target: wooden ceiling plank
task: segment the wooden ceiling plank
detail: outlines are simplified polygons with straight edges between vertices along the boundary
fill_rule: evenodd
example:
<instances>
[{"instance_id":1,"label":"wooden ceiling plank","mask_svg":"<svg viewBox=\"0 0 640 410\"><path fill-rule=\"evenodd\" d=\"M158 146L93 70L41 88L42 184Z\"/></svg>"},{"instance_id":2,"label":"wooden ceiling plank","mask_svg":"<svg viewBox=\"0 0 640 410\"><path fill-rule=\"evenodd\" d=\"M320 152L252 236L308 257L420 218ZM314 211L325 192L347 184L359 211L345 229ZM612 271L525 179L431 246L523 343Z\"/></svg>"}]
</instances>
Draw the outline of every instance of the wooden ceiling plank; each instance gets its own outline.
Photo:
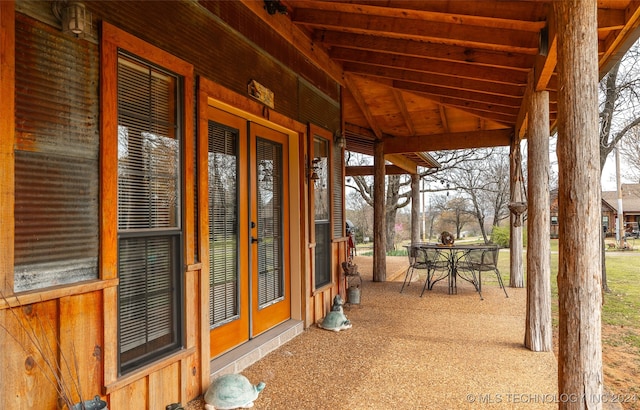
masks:
<instances>
[{"instance_id":1,"label":"wooden ceiling plank","mask_svg":"<svg viewBox=\"0 0 640 410\"><path fill-rule=\"evenodd\" d=\"M512 129L506 129L471 131L473 132L450 133L436 135L432 135L405 137L387 137L384 141L385 154L413 152L424 152L455 149L461 149L476 148L480 146L486 147L509 146L512 133Z\"/></svg>"},{"instance_id":2,"label":"wooden ceiling plank","mask_svg":"<svg viewBox=\"0 0 640 410\"><path fill-rule=\"evenodd\" d=\"M464 63L393 55L387 53L369 52L365 51L341 48L337 48L330 51L331 58L339 61L373 65L392 68L401 68L414 71L439 74L472 79L480 77L487 81L492 81L500 83L520 85L526 85L527 71L513 70L502 68L485 67Z\"/></svg>"},{"instance_id":3,"label":"wooden ceiling plank","mask_svg":"<svg viewBox=\"0 0 640 410\"><path fill-rule=\"evenodd\" d=\"M384 52L409 56L463 62L496 67L505 67L526 69L531 67L534 61L533 55L491 51L474 48L425 42L419 41L349 33L342 33L335 31L319 31L313 34L313 40L328 47L341 47Z\"/></svg>"},{"instance_id":4,"label":"wooden ceiling plank","mask_svg":"<svg viewBox=\"0 0 640 410\"><path fill-rule=\"evenodd\" d=\"M318 29L331 29L354 33L368 33L392 37L439 40L440 42L452 44L466 44L492 50L517 50L523 53L535 53L538 48L538 35L533 33L509 29L498 29L466 25L458 25L443 23L382 16L369 16L358 13L345 13L329 11L306 9L296 9L292 18L293 24L299 24Z\"/></svg>"},{"instance_id":5,"label":"wooden ceiling plank","mask_svg":"<svg viewBox=\"0 0 640 410\"><path fill-rule=\"evenodd\" d=\"M291 22L286 16L278 15L269 15L265 9L263 1L245 0L238 0L246 7L267 24L287 41L291 44L315 65L324 71L334 80L343 86L343 75L342 68L332 60L324 50L315 46L307 34L291 23Z\"/></svg>"}]
</instances>

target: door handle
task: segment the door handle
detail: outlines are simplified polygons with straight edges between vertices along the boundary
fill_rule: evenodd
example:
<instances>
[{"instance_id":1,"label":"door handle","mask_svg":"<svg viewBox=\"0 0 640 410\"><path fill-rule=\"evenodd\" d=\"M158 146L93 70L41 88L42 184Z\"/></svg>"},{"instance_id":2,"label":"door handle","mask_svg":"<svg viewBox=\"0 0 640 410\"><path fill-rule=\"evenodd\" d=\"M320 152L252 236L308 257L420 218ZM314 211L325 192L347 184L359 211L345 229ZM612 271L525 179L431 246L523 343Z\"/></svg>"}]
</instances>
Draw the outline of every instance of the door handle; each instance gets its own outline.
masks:
<instances>
[{"instance_id":1,"label":"door handle","mask_svg":"<svg viewBox=\"0 0 640 410\"><path fill-rule=\"evenodd\" d=\"M259 238L251 237L251 243L257 243L259 242Z\"/></svg>"}]
</instances>

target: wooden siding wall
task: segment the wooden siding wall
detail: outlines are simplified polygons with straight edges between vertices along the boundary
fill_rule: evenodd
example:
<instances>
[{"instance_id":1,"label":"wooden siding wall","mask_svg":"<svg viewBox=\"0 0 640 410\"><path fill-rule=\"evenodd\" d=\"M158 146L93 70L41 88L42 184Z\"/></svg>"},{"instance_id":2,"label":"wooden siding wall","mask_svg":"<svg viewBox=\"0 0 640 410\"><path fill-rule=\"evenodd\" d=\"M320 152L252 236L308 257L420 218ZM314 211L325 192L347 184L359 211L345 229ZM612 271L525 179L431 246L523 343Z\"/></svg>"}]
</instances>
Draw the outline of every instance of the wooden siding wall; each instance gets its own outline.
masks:
<instances>
[{"instance_id":1,"label":"wooden siding wall","mask_svg":"<svg viewBox=\"0 0 640 410\"><path fill-rule=\"evenodd\" d=\"M70 77L80 70L97 77L100 66L97 51L101 40L96 35L100 21L106 21L194 65L195 72L242 96L246 95L247 82L253 78L275 92L275 111L294 120L315 121L333 130L339 129L339 86L246 11L239 2L202 2L206 9L196 2L126 2L98 1L85 3L94 16L94 38L82 40L60 33L58 22L51 16L49 1L19 1L16 19L27 30L51 35L62 43L86 49L86 59L65 73ZM158 409L174 402L185 403L202 392L208 378L208 358L201 357L199 347L202 329L190 324L186 330L186 352L169 363L154 365L136 376L113 381L112 374L105 370L105 332L113 333L111 321L105 321L104 300L113 298L118 279L103 280L27 293L0 303L0 322L17 340L0 331L0 370L6 377L0 388L0 408L60 408L54 388L40 370L44 365L14 315L28 323L45 323L40 334L53 348L55 361L77 361L83 395L104 394L111 410L134 409ZM324 316L330 308L332 298L340 291L340 264L346 252L346 241L336 240L332 248L334 266L333 285L314 295L305 292L306 326ZM199 264L195 261L185 272L185 294L201 295ZM196 296L186 299L185 317L201 317L201 307L208 302ZM89 113L83 134L88 138L100 138L95 116ZM99 84L90 82L85 104L97 110ZM42 109L58 114L58 108L52 98L42 103ZM48 61L38 61L53 70L67 70ZM29 92L15 96L20 105L29 99ZM3 275L4 289L11 289L12 279ZM54 140L64 137L55 128L51 133ZM232 28L220 22L220 18L231 20ZM310 84L302 83L296 73L301 73ZM13 263L13 257L1 260L4 269L7 261ZM189 238L192 247L199 246L195 238ZM198 221L197 215L187 215L190 221ZM275 61L266 52L276 55L280 62ZM247 31L240 36L233 28ZM247 38L264 50L254 48ZM20 48L32 46L21 43ZM110 352L117 348L108 345ZM302 266L310 267L306 260Z\"/></svg>"}]
</instances>

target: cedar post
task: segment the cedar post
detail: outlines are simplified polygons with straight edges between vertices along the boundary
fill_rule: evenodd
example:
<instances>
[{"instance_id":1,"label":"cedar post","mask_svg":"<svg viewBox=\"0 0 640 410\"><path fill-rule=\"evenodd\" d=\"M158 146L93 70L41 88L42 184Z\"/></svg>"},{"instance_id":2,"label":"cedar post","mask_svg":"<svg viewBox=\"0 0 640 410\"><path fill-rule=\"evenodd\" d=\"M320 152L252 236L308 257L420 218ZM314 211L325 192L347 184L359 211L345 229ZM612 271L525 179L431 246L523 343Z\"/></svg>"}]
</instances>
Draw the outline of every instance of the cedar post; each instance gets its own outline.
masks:
<instances>
[{"instance_id":1,"label":"cedar post","mask_svg":"<svg viewBox=\"0 0 640 410\"><path fill-rule=\"evenodd\" d=\"M385 206L385 171L384 144L382 140L376 140L374 144L374 222L373 273L373 282L382 282L386 281L386 239Z\"/></svg>"},{"instance_id":2,"label":"cedar post","mask_svg":"<svg viewBox=\"0 0 640 410\"><path fill-rule=\"evenodd\" d=\"M411 174L411 239L412 243L420 242L420 176L417 174Z\"/></svg>"},{"instance_id":3,"label":"cedar post","mask_svg":"<svg viewBox=\"0 0 640 410\"><path fill-rule=\"evenodd\" d=\"M575 401L559 402L559 408L582 409L601 409L603 385L601 331L601 266L600 217L601 203L598 134L598 62L597 3L593 1L565 1L553 2L558 28L558 135L557 150L559 169L559 266L558 270L559 324L558 391L563 397L577 397Z\"/></svg>"},{"instance_id":4,"label":"cedar post","mask_svg":"<svg viewBox=\"0 0 640 410\"><path fill-rule=\"evenodd\" d=\"M549 241L550 237L549 180L549 97L547 90L531 93L528 115L528 153L527 157L528 179L527 280L527 305L526 309L525 346L533 351L552 351L551 293L550 278Z\"/></svg>"},{"instance_id":5,"label":"cedar post","mask_svg":"<svg viewBox=\"0 0 640 410\"><path fill-rule=\"evenodd\" d=\"M516 226L515 221L519 218L523 219L523 215L516 216L512 213L510 217L510 287L524 288L522 225ZM523 188L522 173L520 172L521 163L520 139L516 134L511 138L510 155L510 182L511 200L515 202L520 202L525 201L522 194Z\"/></svg>"}]
</instances>

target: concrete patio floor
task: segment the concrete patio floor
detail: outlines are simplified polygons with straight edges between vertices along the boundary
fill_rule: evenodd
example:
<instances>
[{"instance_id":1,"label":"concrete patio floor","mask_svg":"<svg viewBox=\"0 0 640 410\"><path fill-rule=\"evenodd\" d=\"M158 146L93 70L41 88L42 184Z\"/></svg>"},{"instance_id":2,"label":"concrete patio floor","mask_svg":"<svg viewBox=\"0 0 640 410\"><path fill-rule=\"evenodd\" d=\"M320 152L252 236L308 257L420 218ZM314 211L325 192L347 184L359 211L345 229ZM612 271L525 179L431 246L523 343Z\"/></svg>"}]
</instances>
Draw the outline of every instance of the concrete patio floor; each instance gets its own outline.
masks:
<instances>
[{"instance_id":1,"label":"concrete patio floor","mask_svg":"<svg viewBox=\"0 0 640 410\"><path fill-rule=\"evenodd\" d=\"M460 280L457 295L448 295L445 281L440 282L421 298L423 277L399 294L407 263L405 257L387 257L387 283L371 282L371 257L355 257L364 281L360 304L344 311L353 324L352 328L338 333L324 330L314 326L242 372L252 383L265 382L266 387L254 404L257 409L469 409L474 408L541 409L558 407L556 358L552 352L538 353L532 352L523 347L526 289L507 288L510 297L506 299L495 278L483 277L483 301L470 284Z\"/></svg>"}]
</instances>

